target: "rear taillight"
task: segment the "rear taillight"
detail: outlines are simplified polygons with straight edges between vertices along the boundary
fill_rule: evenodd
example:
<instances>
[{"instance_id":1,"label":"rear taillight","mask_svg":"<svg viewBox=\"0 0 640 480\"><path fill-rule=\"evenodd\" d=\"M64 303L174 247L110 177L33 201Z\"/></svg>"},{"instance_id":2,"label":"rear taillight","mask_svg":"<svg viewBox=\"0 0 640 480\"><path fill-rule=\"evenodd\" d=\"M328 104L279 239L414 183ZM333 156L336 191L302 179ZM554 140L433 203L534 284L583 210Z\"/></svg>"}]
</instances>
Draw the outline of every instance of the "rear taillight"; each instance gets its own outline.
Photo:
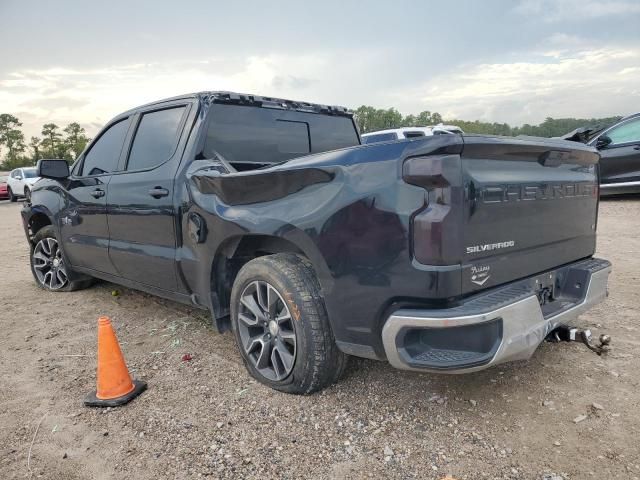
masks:
<instances>
[{"instance_id":1,"label":"rear taillight","mask_svg":"<svg viewBox=\"0 0 640 480\"><path fill-rule=\"evenodd\" d=\"M460 157L458 156L447 155L445 156L433 156L415 157L407 159L403 165L403 180L407 183L422 187L428 190L439 188L444 188L450 185L444 174L445 163L449 157Z\"/></svg>"},{"instance_id":2,"label":"rear taillight","mask_svg":"<svg viewBox=\"0 0 640 480\"><path fill-rule=\"evenodd\" d=\"M427 201L425 206L420 210L414 213L411 224L412 234L412 250L414 258L421 264L430 265L448 265L458 263L462 252L461 223L460 219L463 199L460 156L456 154L444 155L425 156L409 158L403 163L403 180L407 183L424 188L427 192Z\"/></svg>"}]
</instances>

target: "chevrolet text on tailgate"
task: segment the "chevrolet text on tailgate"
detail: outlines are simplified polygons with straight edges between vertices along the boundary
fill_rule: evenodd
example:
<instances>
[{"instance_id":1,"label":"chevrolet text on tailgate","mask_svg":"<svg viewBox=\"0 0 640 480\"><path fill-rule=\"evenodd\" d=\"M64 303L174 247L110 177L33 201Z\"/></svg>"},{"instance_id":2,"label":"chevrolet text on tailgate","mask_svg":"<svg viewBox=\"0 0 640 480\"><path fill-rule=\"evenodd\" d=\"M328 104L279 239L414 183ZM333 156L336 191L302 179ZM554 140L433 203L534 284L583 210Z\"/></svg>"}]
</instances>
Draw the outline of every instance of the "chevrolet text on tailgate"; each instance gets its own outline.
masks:
<instances>
[{"instance_id":1,"label":"chevrolet text on tailgate","mask_svg":"<svg viewBox=\"0 0 640 480\"><path fill-rule=\"evenodd\" d=\"M47 290L68 291L89 286L96 277L209 310L220 333L231 329L249 373L270 387L289 393L311 393L339 379L349 355L389 361L395 368L455 373L468 372L509 361L529 358L545 338L558 335L582 312L606 297L610 262L594 258L598 201L598 154L593 148L560 140L459 135L443 135L362 145L352 115L345 108L224 92L206 92L164 100L130 110L112 119L70 168L63 160L41 160L38 165L39 180L21 214L31 249L31 269L38 285Z\"/></svg>"}]
</instances>

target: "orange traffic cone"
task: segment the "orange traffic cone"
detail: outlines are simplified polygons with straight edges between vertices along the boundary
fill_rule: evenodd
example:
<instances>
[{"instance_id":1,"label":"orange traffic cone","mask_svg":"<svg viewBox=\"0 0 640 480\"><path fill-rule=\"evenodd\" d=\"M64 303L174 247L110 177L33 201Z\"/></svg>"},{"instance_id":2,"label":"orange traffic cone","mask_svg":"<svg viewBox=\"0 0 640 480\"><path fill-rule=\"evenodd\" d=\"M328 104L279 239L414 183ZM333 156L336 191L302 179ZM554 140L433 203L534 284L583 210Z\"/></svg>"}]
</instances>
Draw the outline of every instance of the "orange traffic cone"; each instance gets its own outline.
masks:
<instances>
[{"instance_id":1,"label":"orange traffic cone","mask_svg":"<svg viewBox=\"0 0 640 480\"><path fill-rule=\"evenodd\" d=\"M97 390L86 397L83 403L88 406L107 407L113 407L126 404L145 390L147 386L145 382L139 381L132 381L114 331L109 318L104 316L98 319Z\"/></svg>"}]
</instances>

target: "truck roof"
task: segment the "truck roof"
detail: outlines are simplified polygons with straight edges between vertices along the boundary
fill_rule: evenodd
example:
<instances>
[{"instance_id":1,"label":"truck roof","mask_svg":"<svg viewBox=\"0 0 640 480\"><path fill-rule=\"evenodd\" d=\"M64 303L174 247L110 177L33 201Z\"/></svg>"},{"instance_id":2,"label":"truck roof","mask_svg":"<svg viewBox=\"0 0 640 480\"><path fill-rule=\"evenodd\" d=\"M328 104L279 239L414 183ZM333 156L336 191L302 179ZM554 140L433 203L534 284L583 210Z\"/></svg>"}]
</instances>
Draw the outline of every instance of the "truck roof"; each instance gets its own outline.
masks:
<instances>
[{"instance_id":1,"label":"truck roof","mask_svg":"<svg viewBox=\"0 0 640 480\"><path fill-rule=\"evenodd\" d=\"M352 117L354 113L345 107L333 105L317 104L308 102L284 99L257 95L226 91L202 91L163 99L148 103L134 108L122 113L128 113L139 109L145 107L162 104L167 102L191 98L196 98L207 99L214 103L222 103L244 105L302 111L309 113L314 113L330 115L336 115Z\"/></svg>"}]
</instances>

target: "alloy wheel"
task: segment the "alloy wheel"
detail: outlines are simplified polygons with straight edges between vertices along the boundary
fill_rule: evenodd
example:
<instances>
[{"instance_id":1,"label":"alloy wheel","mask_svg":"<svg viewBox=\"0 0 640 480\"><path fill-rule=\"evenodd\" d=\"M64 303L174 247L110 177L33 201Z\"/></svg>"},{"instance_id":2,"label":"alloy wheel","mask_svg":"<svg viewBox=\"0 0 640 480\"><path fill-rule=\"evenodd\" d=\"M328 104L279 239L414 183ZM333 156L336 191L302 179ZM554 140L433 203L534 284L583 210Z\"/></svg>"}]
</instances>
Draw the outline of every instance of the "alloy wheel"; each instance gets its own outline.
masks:
<instances>
[{"instance_id":1,"label":"alloy wheel","mask_svg":"<svg viewBox=\"0 0 640 480\"><path fill-rule=\"evenodd\" d=\"M296 339L295 326L290 311L281 295L272 285L265 281L254 281L245 287L240 297L240 304L238 308L238 331L242 346L248 358L259 373L269 380L276 381L282 380L290 374L294 366L296 355Z\"/></svg>"},{"instance_id":2,"label":"alloy wheel","mask_svg":"<svg viewBox=\"0 0 640 480\"><path fill-rule=\"evenodd\" d=\"M32 257L32 265L37 278L41 285L50 290L57 290L63 287L68 283L68 279L63 256L56 239L48 237L39 241L35 247Z\"/></svg>"}]
</instances>

